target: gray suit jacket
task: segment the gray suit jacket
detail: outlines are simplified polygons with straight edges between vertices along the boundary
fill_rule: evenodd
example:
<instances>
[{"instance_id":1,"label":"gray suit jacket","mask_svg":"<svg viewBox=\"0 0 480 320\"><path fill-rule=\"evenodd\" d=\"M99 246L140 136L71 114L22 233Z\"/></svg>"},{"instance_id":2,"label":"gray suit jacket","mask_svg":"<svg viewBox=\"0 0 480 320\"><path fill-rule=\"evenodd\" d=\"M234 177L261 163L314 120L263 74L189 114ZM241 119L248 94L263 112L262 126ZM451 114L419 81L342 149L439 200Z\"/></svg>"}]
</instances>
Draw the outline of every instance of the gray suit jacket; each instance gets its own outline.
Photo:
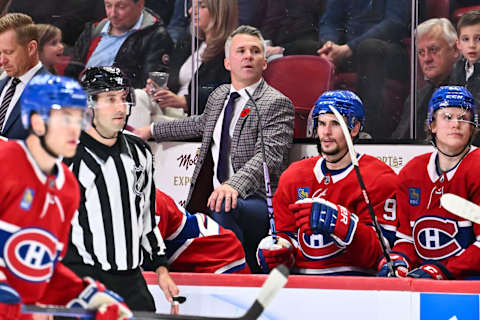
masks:
<instances>
[{"instance_id":1,"label":"gray suit jacket","mask_svg":"<svg viewBox=\"0 0 480 320\"><path fill-rule=\"evenodd\" d=\"M252 96L257 104L261 115L267 163L271 179L272 192L276 189L280 175L287 165L288 149L291 147L293 140L294 111L292 102L285 96L262 80ZM225 182L237 190L242 198L254 195L265 196L262 153L258 124L259 119L252 102L248 101L243 110L249 109L250 112L244 111L238 120L235 127L231 145L231 161L235 174ZM199 155L193 175L190 189L186 204L190 202L198 177L203 166L211 152L211 146L214 128L230 91L230 83L218 87L209 97L203 114L178 120L156 123L153 130L157 141L172 139L186 139L198 137L202 137L202 143Z\"/></svg>"}]
</instances>

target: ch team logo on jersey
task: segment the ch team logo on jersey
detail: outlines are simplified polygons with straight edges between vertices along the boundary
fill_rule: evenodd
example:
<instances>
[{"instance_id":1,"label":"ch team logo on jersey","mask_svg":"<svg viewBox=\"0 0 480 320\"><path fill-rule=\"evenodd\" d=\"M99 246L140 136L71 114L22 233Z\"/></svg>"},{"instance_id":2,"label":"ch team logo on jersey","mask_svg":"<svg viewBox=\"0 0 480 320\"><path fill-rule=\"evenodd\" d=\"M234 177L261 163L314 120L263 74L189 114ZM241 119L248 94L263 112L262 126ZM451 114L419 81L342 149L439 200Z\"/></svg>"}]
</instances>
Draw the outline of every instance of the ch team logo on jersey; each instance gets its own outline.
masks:
<instances>
[{"instance_id":1,"label":"ch team logo on jersey","mask_svg":"<svg viewBox=\"0 0 480 320\"><path fill-rule=\"evenodd\" d=\"M421 193L420 188L413 187L409 187L408 190L409 197L409 201L410 205L414 206L418 206L420 204L421 196L420 197Z\"/></svg>"},{"instance_id":2,"label":"ch team logo on jersey","mask_svg":"<svg viewBox=\"0 0 480 320\"><path fill-rule=\"evenodd\" d=\"M452 256L458 253L462 248L461 246L455 237L458 233L458 228L457 223L453 220L436 217L423 217L416 221L413 228L413 232L415 247L418 254L421 258L439 260Z\"/></svg>"},{"instance_id":3,"label":"ch team logo on jersey","mask_svg":"<svg viewBox=\"0 0 480 320\"><path fill-rule=\"evenodd\" d=\"M308 187L301 187L297 188L297 200L300 200L304 199L309 198L310 188Z\"/></svg>"},{"instance_id":4,"label":"ch team logo on jersey","mask_svg":"<svg viewBox=\"0 0 480 320\"><path fill-rule=\"evenodd\" d=\"M58 254L57 249L57 239L51 234L43 229L33 228L24 228L12 234L7 240L3 249L3 257L7 268L16 276L24 280L34 282L42 282L47 280L52 276Z\"/></svg>"},{"instance_id":5,"label":"ch team logo on jersey","mask_svg":"<svg viewBox=\"0 0 480 320\"><path fill-rule=\"evenodd\" d=\"M34 193L35 193L33 189L27 187L20 203L20 208L26 211L30 210L31 206L33 202Z\"/></svg>"},{"instance_id":6,"label":"ch team logo on jersey","mask_svg":"<svg viewBox=\"0 0 480 320\"><path fill-rule=\"evenodd\" d=\"M320 260L327 259L342 252L344 248L339 247L331 237L320 234L316 234L308 235L304 233L299 231L298 240L299 246L304 256L312 260Z\"/></svg>"}]
</instances>

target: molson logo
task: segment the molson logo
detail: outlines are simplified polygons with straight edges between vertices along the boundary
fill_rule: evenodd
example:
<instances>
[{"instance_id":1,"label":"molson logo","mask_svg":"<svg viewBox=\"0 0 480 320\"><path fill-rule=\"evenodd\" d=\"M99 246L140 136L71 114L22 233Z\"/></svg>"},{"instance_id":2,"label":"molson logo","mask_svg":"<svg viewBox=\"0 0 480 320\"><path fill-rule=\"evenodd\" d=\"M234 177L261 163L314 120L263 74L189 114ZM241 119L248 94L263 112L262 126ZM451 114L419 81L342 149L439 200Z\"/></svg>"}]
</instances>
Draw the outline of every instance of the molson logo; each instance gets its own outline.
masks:
<instances>
[{"instance_id":1,"label":"molson logo","mask_svg":"<svg viewBox=\"0 0 480 320\"><path fill-rule=\"evenodd\" d=\"M192 153L186 154L182 154L176 159L178 163L178 167L180 168L184 167L186 171L187 170L192 166L196 165L197 161L199 156L200 148L198 148L194 156Z\"/></svg>"}]
</instances>

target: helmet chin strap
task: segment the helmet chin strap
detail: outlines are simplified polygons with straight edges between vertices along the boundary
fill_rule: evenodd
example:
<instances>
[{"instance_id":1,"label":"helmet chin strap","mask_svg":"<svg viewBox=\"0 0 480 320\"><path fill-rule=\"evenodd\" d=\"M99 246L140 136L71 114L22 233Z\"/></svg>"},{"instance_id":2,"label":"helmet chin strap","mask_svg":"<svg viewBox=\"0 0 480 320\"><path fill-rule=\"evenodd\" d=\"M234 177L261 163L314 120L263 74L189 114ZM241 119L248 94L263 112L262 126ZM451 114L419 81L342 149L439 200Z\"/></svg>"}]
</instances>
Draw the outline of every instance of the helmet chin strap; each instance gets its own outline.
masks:
<instances>
[{"instance_id":1,"label":"helmet chin strap","mask_svg":"<svg viewBox=\"0 0 480 320\"><path fill-rule=\"evenodd\" d=\"M431 141L430 141L434 148L435 148L443 155L447 157L453 158L458 156L463 153L466 149L469 149L472 143L474 134L472 133L470 136L469 140L463 149L457 153L452 155L446 153L439 148L436 142L436 135L433 135Z\"/></svg>"},{"instance_id":2,"label":"helmet chin strap","mask_svg":"<svg viewBox=\"0 0 480 320\"><path fill-rule=\"evenodd\" d=\"M43 135L39 135L34 132L33 133L39 138L41 146L49 155L55 158L60 158L60 155L55 153L52 149L48 147L46 142L45 137L47 135L48 131L48 125L45 125L45 134Z\"/></svg>"},{"instance_id":3,"label":"helmet chin strap","mask_svg":"<svg viewBox=\"0 0 480 320\"><path fill-rule=\"evenodd\" d=\"M107 137L105 136L99 131L94 122L95 115L94 108L92 108L92 119L91 124L92 126L99 135L104 139L110 140L111 139L115 139L118 137L118 133L124 131L127 125L127 122L130 114L129 114L126 116L123 128L119 131L113 136L111 137Z\"/></svg>"},{"instance_id":4,"label":"helmet chin strap","mask_svg":"<svg viewBox=\"0 0 480 320\"><path fill-rule=\"evenodd\" d=\"M95 112L93 107L92 110L92 117L91 124L92 126L99 135L104 139L110 140L111 139L116 139L118 135L118 131L114 136L110 137L107 137L102 134L97 128L94 122L95 116ZM123 132L123 129L122 130Z\"/></svg>"}]
</instances>

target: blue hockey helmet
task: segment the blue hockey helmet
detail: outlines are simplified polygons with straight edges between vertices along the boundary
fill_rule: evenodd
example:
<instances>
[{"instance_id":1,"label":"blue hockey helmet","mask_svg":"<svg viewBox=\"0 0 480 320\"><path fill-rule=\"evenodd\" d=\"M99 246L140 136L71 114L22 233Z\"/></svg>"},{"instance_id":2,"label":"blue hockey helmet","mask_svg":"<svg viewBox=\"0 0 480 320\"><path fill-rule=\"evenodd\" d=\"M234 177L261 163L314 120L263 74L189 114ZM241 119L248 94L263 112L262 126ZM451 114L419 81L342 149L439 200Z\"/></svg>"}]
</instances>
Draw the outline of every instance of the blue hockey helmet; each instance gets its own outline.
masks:
<instances>
[{"instance_id":1,"label":"blue hockey helmet","mask_svg":"<svg viewBox=\"0 0 480 320\"><path fill-rule=\"evenodd\" d=\"M316 131L318 124L318 119L319 115L327 113L332 113L330 106L335 107L338 112L347 118L347 125L350 130L354 128L356 121L360 122L360 130L363 129L365 114L362 102L358 96L352 92L347 90L335 90L333 91L326 91L316 101L312 111L313 130Z\"/></svg>"},{"instance_id":2,"label":"blue hockey helmet","mask_svg":"<svg viewBox=\"0 0 480 320\"><path fill-rule=\"evenodd\" d=\"M427 124L430 125L434 119L434 113L439 109L449 107L455 107L462 108L472 113L472 120L474 125L478 127L478 112L476 106L475 101L472 95L469 90L462 86L442 86L436 90L433 94L428 107Z\"/></svg>"},{"instance_id":3,"label":"blue hockey helmet","mask_svg":"<svg viewBox=\"0 0 480 320\"><path fill-rule=\"evenodd\" d=\"M78 108L86 110L87 106L87 95L78 82L70 78L48 74L34 76L26 86L21 97L21 107L22 123L27 130L30 125L30 117L32 112L37 112L46 122L49 118L51 109L72 108Z\"/></svg>"}]
</instances>

